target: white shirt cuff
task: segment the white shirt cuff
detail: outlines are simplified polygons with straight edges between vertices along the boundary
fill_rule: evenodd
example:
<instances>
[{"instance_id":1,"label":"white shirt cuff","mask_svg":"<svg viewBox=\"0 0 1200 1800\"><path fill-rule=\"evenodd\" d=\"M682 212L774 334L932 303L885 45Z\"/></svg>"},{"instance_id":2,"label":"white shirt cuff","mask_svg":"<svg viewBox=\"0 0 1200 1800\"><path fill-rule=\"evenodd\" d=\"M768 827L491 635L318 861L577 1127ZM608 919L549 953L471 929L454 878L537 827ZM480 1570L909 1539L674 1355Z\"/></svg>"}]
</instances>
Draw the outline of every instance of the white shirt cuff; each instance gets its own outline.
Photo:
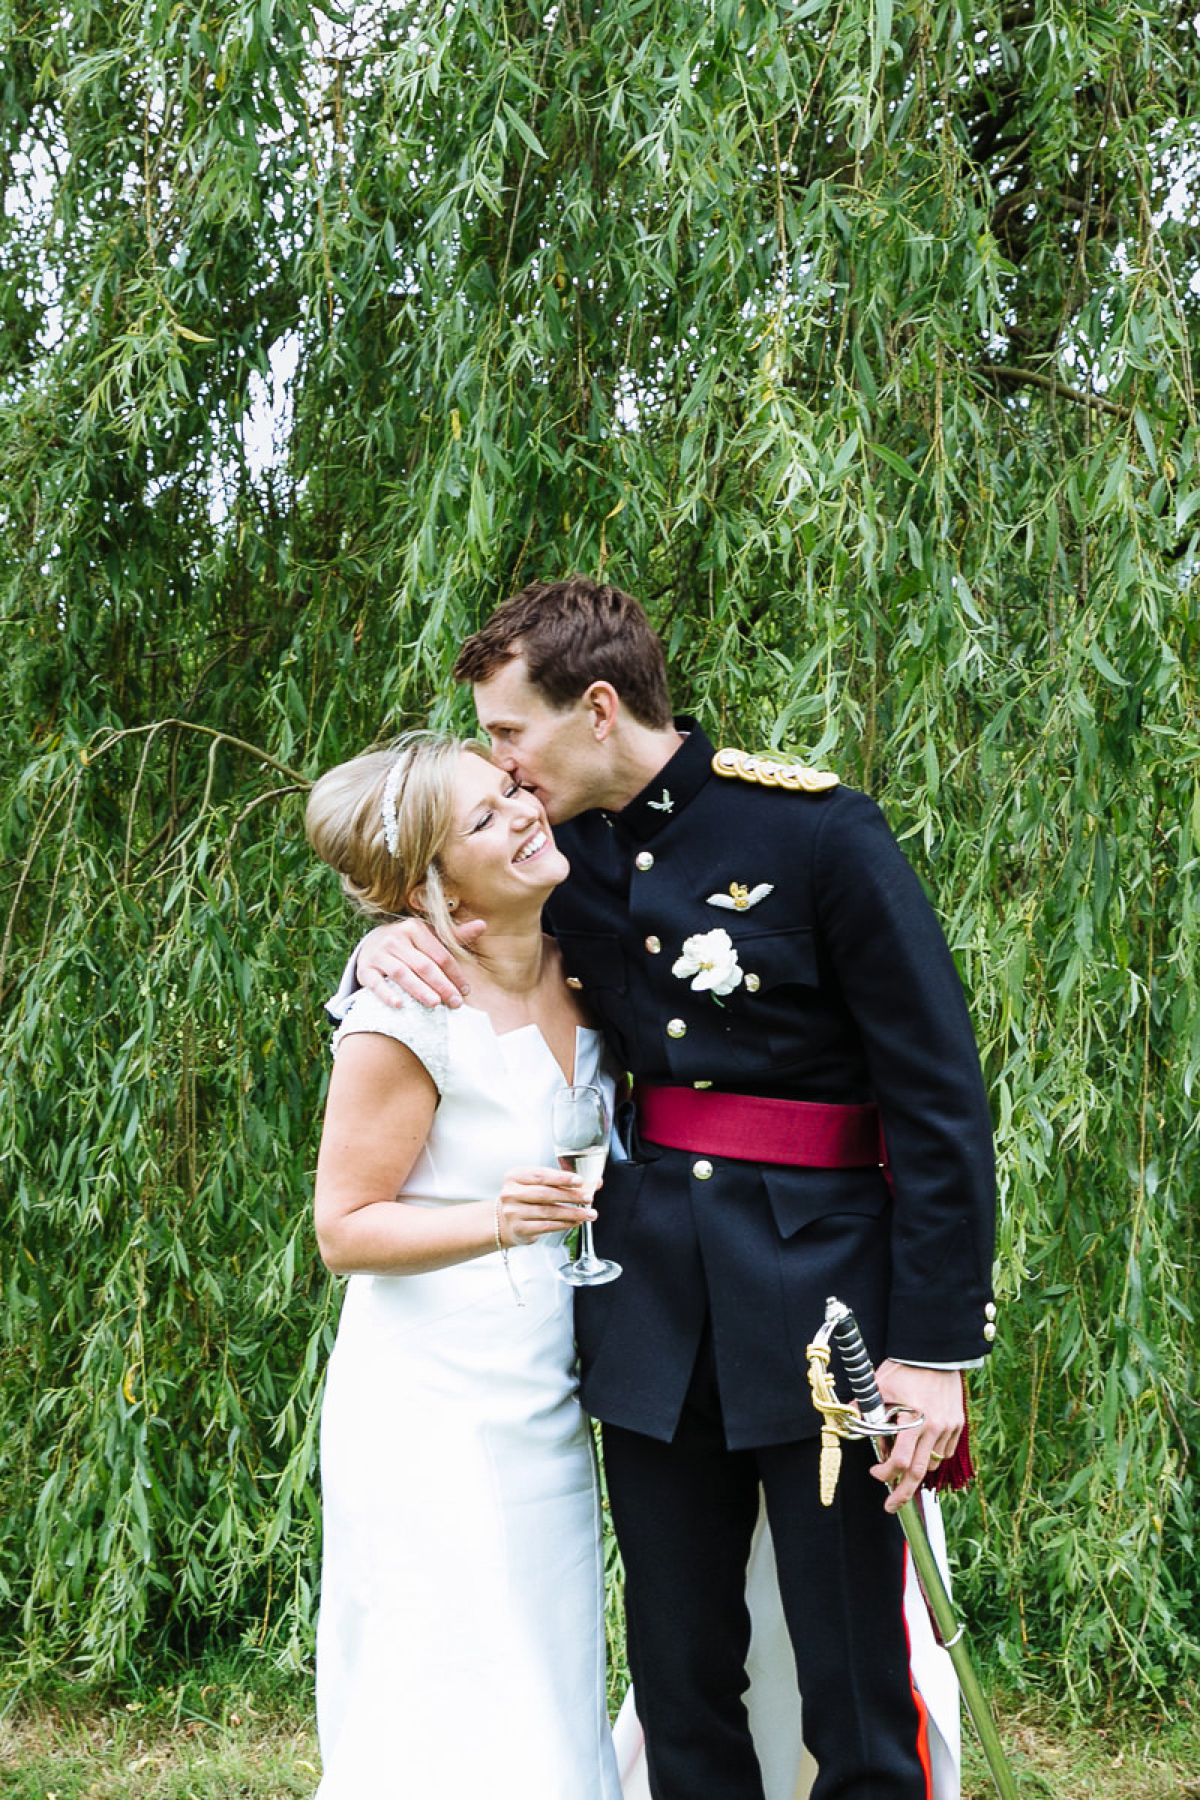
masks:
<instances>
[{"instance_id":1,"label":"white shirt cuff","mask_svg":"<svg viewBox=\"0 0 1200 1800\"><path fill-rule=\"evenodd\" d=\"M357 974L357 962L358 948L356 947L346 964L339 986L335 993L325 1004L325 1011L335 1023L340 1023L345 1017L361 989Z\"/></svg>"},{"instance_id":2,"label":"white shirt cuff","mask_svg":"<svg viewBox=\"0 0 1200 1800\"><path fill-rule=\"evenodd\" d=\"M942 1371L966 1371L983 1367L984 1358L978 1358L961 1362L917 1362L896 1357L890 1357L886 1359L900 1366L904 1366Z\"/></svg>"}]
</instances>

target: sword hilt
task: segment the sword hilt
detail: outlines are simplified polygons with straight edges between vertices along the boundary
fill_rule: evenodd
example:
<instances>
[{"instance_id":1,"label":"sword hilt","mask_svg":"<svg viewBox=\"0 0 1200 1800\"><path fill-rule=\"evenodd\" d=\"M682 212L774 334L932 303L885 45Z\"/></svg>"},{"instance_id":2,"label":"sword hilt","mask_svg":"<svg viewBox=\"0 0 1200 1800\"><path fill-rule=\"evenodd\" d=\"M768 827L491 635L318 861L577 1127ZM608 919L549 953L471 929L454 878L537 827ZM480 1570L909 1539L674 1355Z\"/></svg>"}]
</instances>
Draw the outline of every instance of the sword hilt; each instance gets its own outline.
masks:
<instances>
[{"instance_id":1,"label":"sword hilt","mask_svg":"<svg viewBox=\"0 0 1200 1800\"><path fill-rule=\"evenodd\" d=\"M863 1418L869 1424L887 1425L887 1411L878 1388L874 1368L865 1346L857 1321L849 1308L832 1296L826 1302L826 1324L840 1354L850 1386Z\"/></svg>"},{"instance_id":2,"label":"sword hilt","mask_svg":"<svg viewBox=\"0 0 1200 1800\"><path fill-rule=\"evenodd\" d=\"M825 1331L836 1344L864 1424L875 1439L889 1438L899 1430L919 1428L924 1422L924 1415L908 1406L888 1407L880 1394L873 1365L866 1349L859 1327L852 1311L835 1297L828 1297L826 1305Z\"/></svg>"}]
</instances>

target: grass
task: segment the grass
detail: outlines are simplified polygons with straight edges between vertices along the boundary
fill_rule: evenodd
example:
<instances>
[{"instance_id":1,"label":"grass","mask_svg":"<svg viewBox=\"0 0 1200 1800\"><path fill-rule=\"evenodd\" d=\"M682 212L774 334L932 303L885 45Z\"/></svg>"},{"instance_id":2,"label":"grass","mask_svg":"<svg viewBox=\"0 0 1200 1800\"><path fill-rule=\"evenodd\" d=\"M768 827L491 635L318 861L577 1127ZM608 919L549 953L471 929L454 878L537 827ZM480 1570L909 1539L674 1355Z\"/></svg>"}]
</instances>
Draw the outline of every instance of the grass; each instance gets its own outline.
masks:
<instances>
[{"instance_id":1,"label":"grass","mask_svg":"<svg viewBox=\"0 0 1200 1800\"><path fill-rule=\"evenodd\" d=\"M4 1800L288 1800L312 1796L320 1779L309 1677L282 1675L255 1662L221 1659L178 1679L112 1693L59 1680L30 1696L17 1697L0 1720L0 1797Z\"/></svg>"},{"instance_id":2,"label":"grass","mask_svg":"<svg viewBox=\"0 0 1200 1800\"><path fill-rule=\"evenodd\" d=\"M1186 1708L1170 1725L1145 1718L1088 1722L1062 1719L1044 1705L993 1698L1001 1737L1022 1800L1200 1800L1200 1721ZM995 1790L970 1726L964 1723L963 1800L995 1800Z\"/></svg>"},{"instance_id":3,"label":"grass","mask_svg":"<svg viewBox=\"0 0 1200 1800\"><path fill-rule=\"evenodd\" d=\"M59 1681L13 1700L0 1722L0 1800L312 1800L319 1770L308 1677L281 1674L260 1663L235 1658L208 1664L193 1673L131 1690L106 1691ZM1031 1703L1002 1699L997 1706L1000 1728L1023 1800L1200 1800L1200 1721L1186 1706L1169 1725L1138 1718L1087 1724L1063 1719ZM994 1790L968 1727L965 1733L964 1800L992 1800Z\"/></svg>"}]
</instances>

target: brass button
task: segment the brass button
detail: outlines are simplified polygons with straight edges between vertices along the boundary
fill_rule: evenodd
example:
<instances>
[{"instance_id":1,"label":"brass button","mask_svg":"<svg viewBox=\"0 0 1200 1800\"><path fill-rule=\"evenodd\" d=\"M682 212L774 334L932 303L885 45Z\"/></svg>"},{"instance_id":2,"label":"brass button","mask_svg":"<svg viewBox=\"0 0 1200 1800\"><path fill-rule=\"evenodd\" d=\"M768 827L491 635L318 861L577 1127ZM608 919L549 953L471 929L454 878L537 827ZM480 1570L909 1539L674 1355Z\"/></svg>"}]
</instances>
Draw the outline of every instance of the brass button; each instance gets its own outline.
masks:
<instances>
[{"instance_id":1,"label":"brass button","mask_svg":"<svg viewBox=\"0 0 1200 1800\"><path fill-rule=\"evenodd\" d=\"M566 979L566 985L570 988L577 990L582 989L583 984L580 978L569 976Z\"/></svg>"},{"instance_id":2,"label":"brass button","mask_svg":"<svg viewBox=\"0 0 1200 1800\"><path fill-rule=\"evenodd\" d=\"M761 984L759 976L751 971L745 974L744 983L746 990L751 993L756 993L759 989Z\"/></svg>"},{"instance_id":3,"label":"brass button","mask_svg":"<svg viewBox=\"0 0 1200 1800\"><path fill-rule=\"evenodd\" d=\"M645 948L648 953L653 954L658 954L661 950L661 941L656 935L650 935L645 940Z\"/></svg>"},{"instance_id":4,"label":"brass button","mask_svg":"<svg viewBox=\"0 0 1200 1800\"><path fill-rule=\"evenodd\" d=\"M667 1035L674 1039L681 1039L686 1035L687 1029L686 1023L680 1019L671 1019L666 1026Z\"/></svg>"},{"instance_id":5,"label":"brass button","mask_svg":"<svg viewBox=\"0 0 1200 1800\"><path fill-rule=\"evenodd\" d=\"M711 1088L713 1084L711 1080L694 1080L692 1084L694 1089L702 1090Z\"/></svg>"},{"instance_id":6,"label":"brass button","mask_svg":"<svg viewBox=\"0 0 1200 1800\"><path fill-rule=\"evenodd\" d=\"M635 865L638 870L644 872L648 871L654 866L654 857L649 851L643 851L636 856L635 861Z\"/></svg>"},{"instance_id":7,"label":"brass button","mask_svg":"<svg viewBox=\"0 0 1200 1800\"><path fill-rule=\"evenodd\" d=\"M994 1321L997 1315L997 1309L995 1303L989 1302L985 1306L985 1318L989 1321Z\"/></svg>"},{"instance_id":8,"label":"brass button","mask_svg":"<svg viewBox=\"0 0 1200 1800\"><path fill-rule=\"evenodd\" d=\"M713 1174L713 1166L709 1160L701 1159L693 1164L692 1173L697 1180L709 1180Z\"/></svg>"},{"instance_id":9,"label":"brass button","mask_svg":"<svg viewBox=\"0 0 1200 1800\"><path fill-rule=\"evenodd\" d=\"M983 1337L988 1342L992 1342L995 1338L997 1334L997 1329L994 1323L988 1322L983 1329Z\"/></svg>"}]
</instances>

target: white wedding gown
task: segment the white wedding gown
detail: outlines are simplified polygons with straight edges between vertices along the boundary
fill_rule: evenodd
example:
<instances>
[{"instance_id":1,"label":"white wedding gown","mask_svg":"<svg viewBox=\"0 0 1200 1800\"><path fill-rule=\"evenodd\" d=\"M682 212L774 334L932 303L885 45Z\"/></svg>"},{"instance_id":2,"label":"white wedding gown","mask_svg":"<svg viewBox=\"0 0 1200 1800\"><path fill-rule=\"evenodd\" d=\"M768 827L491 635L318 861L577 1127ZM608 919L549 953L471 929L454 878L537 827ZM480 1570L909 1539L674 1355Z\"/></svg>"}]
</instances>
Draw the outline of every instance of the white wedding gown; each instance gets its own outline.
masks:
<instances>
[{"instance_id":1,"label":"white wedding gown","mask_svg":"<svg viewBox=\"0 0 1200 1800\"><path fill-rule=\"evenodd\" d=\"M621 1800L606 1711L599 1503L591 1434L576 1397L571 1290L554 1272L568 1254L558 1235L508 1253L523 1304L519 1307L498 1252L418 1276L351 1276L328 1371L321 1430L324 1553L317 1647L317 1712L324 1773L318 1800ZM398 1198L401 1204L435 1206L494 1200L506 1173L517 1166L557 1166L550 1133L552 1099L564 1076L536 1026L498 1035L482 1011L390 1007L362 993L337 1035L369 1030L405 1041L428 1067L441 1096L430 1135ZM602 1044L598 1033L580 1029L576 1038L576 1080L598 1082Z\"/></svg>"},{"instance_id":2,"label":"white wedding gown","mask_svg":"<svg viewBox=\"0 0 1200 1800\"><path fill-rule=\"evenodd\" d=\"M605 1656L599 1503L591 1435L576 1398L570 1288L554 1273L568 1254L557 1235L508 1253L521 1307L496 1252L430 1274L350 1277L328 1371L320 1430L324 1542L317 1652L317 1716L324 1773L316 1800L589 1800L649 1800L641 1734L630 1697L616 1725L619 1772L604 1708ZM429 1137L397 1200L402 1204L439 1206L494 1199L509 1168L556 1165L549 1123L562 1072L536 1026L500 1035L477 1008L392 1007L361 991L333 1041L364 1030L405 1042L428 1068L441 1097ZM802 1749L795 1668L778 1597L770 1540L760 1521L746 1587L753 1621L748 1707L769 1800L805 1800L814 1768ZM958 1692L949 1657L935 1644L912 1577L906 1602L916 1683L929 1712L935 1800L958 1800ZM604 1084L600 1034L578 1030L575 1080Z\"/></svg>"}]
</instances>

